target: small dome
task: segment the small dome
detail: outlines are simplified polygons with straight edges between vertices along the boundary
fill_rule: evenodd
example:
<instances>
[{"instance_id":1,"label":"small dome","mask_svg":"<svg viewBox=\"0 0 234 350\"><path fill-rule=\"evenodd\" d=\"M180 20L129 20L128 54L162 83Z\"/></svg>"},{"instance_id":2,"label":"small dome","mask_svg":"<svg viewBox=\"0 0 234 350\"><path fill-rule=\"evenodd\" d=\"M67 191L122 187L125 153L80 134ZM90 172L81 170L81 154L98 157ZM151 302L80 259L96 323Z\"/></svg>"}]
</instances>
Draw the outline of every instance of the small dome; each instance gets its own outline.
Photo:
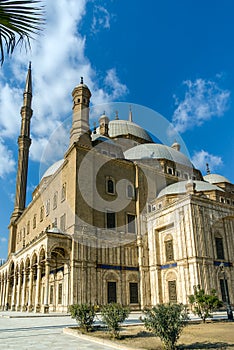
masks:
<instances>
[{"instance_id":1,"label":"small dome","mask_svg":"<svg viewBox=\"0 0 234 350\"><path fill-rule=\"evenodd\" d=\"M231 183L228 179L221 175L217 174L209 174L203 177L205 181L206 181L212 184L216 184L225 182L227 183Z\"/></svg>"},{"instance_id":2,"label":"small dome","mask_svg":"<svg viewBox=\"0 0 234 350\"><path fill-rule=\"evenodd\" d=\"M57 171L64 162L64 159L62 159L58 161L51 165L45 172L42 177L42 179L46 177L51 176Z\"/></svg>"},{"instance_id":3,"label":"small dome","mask_svg":"<svg viewBox=\"0 0 234 350\"><path fill-rule=\"evenodd\" d=\"M104 114L100 116L99 121L99 123L103 123L103 121L106 125L107 124L109 123L109 119L108 116L106 116L105 112Z\"/></svg>"},{"instance_id":4,"label":"small dome","mask_svg":"<svg viewBox=\"0 0 234 350\"><path fill-rule=\"evenodd\" d=\"M158 198L162 197L165 195L173 195L186 193L186 186L188 183L188 181L181 181L168 186L161 190L157 197ZM211 191L217 190L220 191L224 192L223 190L216 186L211 184L204 181L196 181L196 180L192 182L196 185L195 188L196 192Z\"/></svg>"},{"instance_id":5,"label":"small dome","mask_svg":"<svg viewBox=\"0 0 234 350\"><path fill-rule=\"evenodd\" d=\"M80 84L77 85L76 88L80 87L85 88L89 90L88 86L87 85L83 83L83 77L81 77Z\"/></svg>"},{"instance_id":6,"label":"small dome","mask_svg":"<svg viewBox=\"0 0 234 350\"><path fill-rule=\"evenodd\" d=\"M115 137L128 135L129 134L147 141L152 142L152 139L146 130L141 127L133 122L125 120L120 120L116 119L109 122L109 136L113 138Z\"/></svg>"},{"instance_id":7,"label":"small dome","mask_svg":"<svg viewBox=\"0 0 234 350\"><path fill-rule=\"evenodd\" d=\"M176 163L184 165L193 168L193 166L190 160L182 153L172 148L165 145L153 143L148 143L150 144L145 144L139 145L128 150L123 154L125 154L125 158L130 159L163 159L167 159L175 162Z\"/></svg>"},{"instance_id":8,"label":"small dome","mask_svg":"<svg viewBox=\"0 0 234 350\"><path fill-rule=\"evenodd\" d=\"M180 145L178 142L174 142L171 146L171 148L176 149L174 150L180 151L181 146Z\"/></svg>"}]
</instances>

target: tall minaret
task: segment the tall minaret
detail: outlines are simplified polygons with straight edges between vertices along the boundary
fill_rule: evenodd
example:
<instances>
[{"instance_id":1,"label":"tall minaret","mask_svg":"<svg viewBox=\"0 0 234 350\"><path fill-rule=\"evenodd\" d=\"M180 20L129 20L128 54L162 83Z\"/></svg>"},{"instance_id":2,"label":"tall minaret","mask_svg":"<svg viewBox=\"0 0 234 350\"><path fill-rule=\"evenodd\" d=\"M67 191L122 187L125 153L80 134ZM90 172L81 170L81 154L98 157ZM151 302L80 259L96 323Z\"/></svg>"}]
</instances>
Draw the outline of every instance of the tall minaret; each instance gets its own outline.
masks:
<instances>
[{"instance_id":1,"label":"tall minaret","mask_svg":"<svg viewBox=\"0 0 234 350\"><path fill-rule=\"evenodd\" d=\"M14 210L11 217L9 229L10 229L10 235L8 251L9 254L15 251L16 229L15 223L25 209L26 197L27 178L28 172L28 166L29 148L31 144L30 131L30 123L33 112L31 108L32 96L32 88L31 65L30 61L27 75L25 88L23 96L23 105L21 109L21 129L20 134L18 138L18 164L17 173L16 188Z\"/></svg>"},{"instance_id":2,"label":"tall minaret","mask_svg":"<svg viewBox=\"0 0 234 350\"><path fill-rule=\"evenodd\" d=\"M86 137L90 129L89 122L89 106L91 95L91 93L89 89L86 84L83 83L83 77L81 77L81 80L79 85L75 87L72 93L73 99L73 117L72 126L70 134L70 145L71 145L79 140L81 136L86 135ZM87 140L88 142L88 137Z\"/></svg>"}]
</instances>

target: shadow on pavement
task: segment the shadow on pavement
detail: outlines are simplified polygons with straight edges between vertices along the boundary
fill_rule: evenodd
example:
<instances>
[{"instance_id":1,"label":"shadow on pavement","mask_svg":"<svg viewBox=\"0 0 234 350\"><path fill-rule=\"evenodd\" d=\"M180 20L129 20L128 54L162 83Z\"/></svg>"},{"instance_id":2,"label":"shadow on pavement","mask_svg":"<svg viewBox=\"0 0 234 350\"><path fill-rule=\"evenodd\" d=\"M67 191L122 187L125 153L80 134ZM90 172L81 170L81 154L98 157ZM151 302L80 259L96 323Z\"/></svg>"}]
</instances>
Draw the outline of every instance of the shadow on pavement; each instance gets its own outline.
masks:
<instances>
[{"instance_id":1,"label":"shadow on pavement","mask_svg":"<svg viewBox=\"0 0 234 350\"><path fill-rule=\"evenodd\" d=\"M234 344L227 343L223 342L213 342L215 343L207 342L198 342L188 345L179 344L178 349L182 350L185 349L201 349L199 350L206 349L227 349L234 348Z\"/></svg>"}]
</instances>

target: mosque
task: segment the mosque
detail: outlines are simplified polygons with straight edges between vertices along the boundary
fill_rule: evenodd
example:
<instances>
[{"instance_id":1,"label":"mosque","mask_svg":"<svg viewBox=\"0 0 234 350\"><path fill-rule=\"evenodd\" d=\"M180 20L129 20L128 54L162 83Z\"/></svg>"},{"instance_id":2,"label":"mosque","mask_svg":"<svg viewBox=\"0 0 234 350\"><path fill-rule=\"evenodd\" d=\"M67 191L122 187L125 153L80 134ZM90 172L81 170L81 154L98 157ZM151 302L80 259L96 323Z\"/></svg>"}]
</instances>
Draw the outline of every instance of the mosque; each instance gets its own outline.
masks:
<instances>
[{"instance_id":1,"label":"mosque","mask_svg":"<svg viewBox=\"0 0 234 350\"><path fill-rule=\"evenodd\" d=\"M21 109L21 128L18 140L18 165L14 209L10 219L8 255L7 261L0 267L0 308L4 310L36 312L67 312L69 305L76 303L90 303L98 305L115 302L130 306L132 310L167 302L188 303L188 295L192 294L195 286L199 285L209 293L213 287L222 301L234 303L234 185L222 175L208 173L205 177L181 151L179 142L175 142L171 147L155 142L149 132L134 122L131 110L127 121L120 119L117 113L113 121L104 114L100 117L98 126L91 131L89 112L91 93L83 78L73 91L73 117L70 132L70 142L63 158L48 168L33 193L31 203L26 208L26 196L29 150L31 142L30 133L32 94L31 68L29 66L23 98L23 105Z\"/></svg>"}]
</instances>

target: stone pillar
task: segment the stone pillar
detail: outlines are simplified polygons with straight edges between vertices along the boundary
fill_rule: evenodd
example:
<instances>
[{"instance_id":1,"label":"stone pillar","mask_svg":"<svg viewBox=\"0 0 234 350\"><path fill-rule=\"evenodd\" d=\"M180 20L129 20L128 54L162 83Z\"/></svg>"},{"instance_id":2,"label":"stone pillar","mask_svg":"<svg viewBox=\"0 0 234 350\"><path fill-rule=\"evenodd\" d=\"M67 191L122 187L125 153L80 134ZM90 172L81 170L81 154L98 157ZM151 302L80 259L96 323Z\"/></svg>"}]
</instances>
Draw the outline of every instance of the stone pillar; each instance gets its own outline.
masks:
<instances>
[{"instance_id":1,"label":"stone pillar","mask_svg":"<svg viewBox=\"0 0 234 350\"><path fill-rule=\"evenodd\" d=\"M40 264L38 264L37 267L37 277L36 288L35 299L35 303L34 303L35 305L34 312L40 312L41 305L40 304L40 295L41 279L41 274L42 268Z\"/></svg>"},{"instance_id":2,"label":"stone pillar","mask_svg":"<svg viewBox=\"0 0 234 350\"><path fill-rule=\"evenodd\" d=\"M13 311L17 310L16 309L16 299L17 285L16 280L17 282L17 276L15 272L14 275L14 279L12 293L11 309Z\"/></svg>"},{"instance_id":3,"label":"stone pillar","mask_svg":"<svg viewBox=\"0 0 234 350\"><path fill-rule=\"evenodd\" d=\"M5 292L6 290L5 295L5 310L9 310L10 308L10 306L8 302L9 294L9 287L10 281L9 276L6 280L6 285Z\"/></svg>"},{"instance_id":4,"label":"stone pillar","mask_svg":"<svg viewBox=\"0 0 234 350\"><path fill-rule=\"evenodd\" d=\"M26 311L31 312L33 310L32 299L32 294L33 290L32 292L33 286L33 269L31 266L30 271L29 286L29 291L28 306L28 310Z\"/></svg>"},{"instance_id":5,"label":"stone pillar","mask_svg":"<svg viewBox=\"0 0 234 350\"><path fill-rule=\"evenodd\" d=\"M4 310L5 302L5 294L6 282L6 278L3 278L2 294L2 300L1 307L2 305L2 310Z\"/></svg>"},{"instance_id":6,"label":"stone pillar","mask_svg":"<svg viewBox=\"0 0 234 350\"><path fill-rule=\"evenodd\" d=\"M21 311L26 311L25 299L26 295L26 290L27 274L25 269L23 272L23 282L22 291L21 306Z\"/></svg>"},{"instance_id":7,"label":"stone pillar","mask_svg":"<svg viewBox=\"0 0 234 350\"><path fill-rule=\"evenodd\" d=\"M19 271L18 276L18 285L17 296L16 307L16 311L20 311L21 307L21 283L22 281L21 274Z\"/></svg>"},{"instance_id":8,"label":"stone pillar","mask_svg":"<svg viewBox=\"0 0 234 350\"><path fill-rule=\"evenodd\" d=\"M2 300L3 286L3 279L1 276L0 283L0 310L2 305Z\"/></svg>"},{"instance_id":9,"label":"stone pillar","mask_svg":"<svg viewBox=\"0 0 234 350\"><path fill-rule=\"evenodd\" d=\"M48 261L46 261L45 266L45 291L44 300L43 311L44 313L48 313L49 311L48 297L49 295L49 279L50 269L50 265Z\"/></svg>"},{"instance_id":10,"label":"stone pillar","mask_svg":"<svg viewBox=\"0 0 234 350\"><path fill-rule=\"evenodd\" d=\"M70 268L68 264L65 264L64 267L64 282L65 298L65 303L64 308L66 312L68 311L68 307L70 304L73 305L70 303L70 299L73 294L71 289L70 288Z\"/></svg>"}]
</instances>

